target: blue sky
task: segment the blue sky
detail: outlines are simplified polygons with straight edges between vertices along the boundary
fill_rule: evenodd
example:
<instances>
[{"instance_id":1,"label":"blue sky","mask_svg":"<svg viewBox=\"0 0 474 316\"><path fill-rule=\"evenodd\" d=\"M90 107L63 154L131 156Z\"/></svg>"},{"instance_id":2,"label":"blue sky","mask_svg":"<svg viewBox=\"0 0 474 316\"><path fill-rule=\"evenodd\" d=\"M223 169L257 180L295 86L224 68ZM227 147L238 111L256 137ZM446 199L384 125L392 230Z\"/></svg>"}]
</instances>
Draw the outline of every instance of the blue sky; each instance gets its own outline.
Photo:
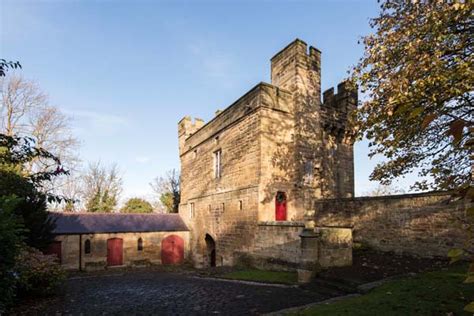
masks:
<instances>
[{"instance_id":1,"label":"blue sky","mask_svg":"<svg viewBox=\"0 0 474 316\"><path fill-rule=\"evenodd\" d=\"M149 183L155 177L170 169L179 167L177 139L177 123L185 114L209 120L217 109L223 109L260 81L269 82L270 71L269 58L294 39L299 38L322 50L322 90L335 86L346 76L348 70L362 54L362 46L357 44L359 37L370 32L368 19L377 15L378 5L376 1L150 1L18 1L0 0L1 12L1 58L19 60L23 66L22 75L37 81L43 90L49 94L51 103L56 105L73 118L75 132L81 141L80 155L84 162L100 160L107 164L116 162L122 171L124 182L124 197L150 195ZM375 162L367 159L367 142L355 145L356 192L361 195L377 185L367 180Z\"/></svg>"}]
</instances>

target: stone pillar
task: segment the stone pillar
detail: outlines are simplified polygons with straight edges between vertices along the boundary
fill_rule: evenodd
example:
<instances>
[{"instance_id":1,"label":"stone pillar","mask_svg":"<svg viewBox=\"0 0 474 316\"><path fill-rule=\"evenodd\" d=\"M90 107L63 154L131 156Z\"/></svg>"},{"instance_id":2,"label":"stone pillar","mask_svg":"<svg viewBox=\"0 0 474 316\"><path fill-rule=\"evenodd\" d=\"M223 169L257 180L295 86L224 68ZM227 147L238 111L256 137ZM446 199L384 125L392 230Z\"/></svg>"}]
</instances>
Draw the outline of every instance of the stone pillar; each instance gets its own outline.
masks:
<instances>
[{"instance_id":1,"label":"stone pillar","mask_svg":"<svg viewBox=\"0 0 474 316\"><path fill-rule=\"evenodd\" d=\"M315 275L318 269L319 255L319 251L320 235L318 231L316 231L314 218L315 210L309 210L305 212L305 227L300 234L301 242L300 247L301 247L299 268L297 269L298 277L298 283L306 283L310 282Z\"/></svg>"}]
</instances>

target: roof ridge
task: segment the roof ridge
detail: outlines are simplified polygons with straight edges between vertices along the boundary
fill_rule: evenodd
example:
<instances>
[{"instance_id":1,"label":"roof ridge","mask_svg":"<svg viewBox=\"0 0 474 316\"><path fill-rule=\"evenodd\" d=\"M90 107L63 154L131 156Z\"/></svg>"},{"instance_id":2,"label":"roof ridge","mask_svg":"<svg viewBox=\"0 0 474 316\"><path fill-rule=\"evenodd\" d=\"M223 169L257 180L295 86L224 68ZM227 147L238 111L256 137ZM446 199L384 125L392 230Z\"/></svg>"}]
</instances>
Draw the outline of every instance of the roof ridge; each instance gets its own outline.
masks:
<instances>
[{"instance_id":1,"label":"roof ridge","mask_svg":"<svg viewBox=\"0 0 474 316\"><path fill-rule=\"evenodd\" d=\"M158 215L163 216L175 216L180 214L178 213L122 213L102 212L48 212L52 215L56 215L55 214L67 216L82 215L107 215L111 216L122 215L137 215L154 216Z\"/></svg>"}]
</instances>

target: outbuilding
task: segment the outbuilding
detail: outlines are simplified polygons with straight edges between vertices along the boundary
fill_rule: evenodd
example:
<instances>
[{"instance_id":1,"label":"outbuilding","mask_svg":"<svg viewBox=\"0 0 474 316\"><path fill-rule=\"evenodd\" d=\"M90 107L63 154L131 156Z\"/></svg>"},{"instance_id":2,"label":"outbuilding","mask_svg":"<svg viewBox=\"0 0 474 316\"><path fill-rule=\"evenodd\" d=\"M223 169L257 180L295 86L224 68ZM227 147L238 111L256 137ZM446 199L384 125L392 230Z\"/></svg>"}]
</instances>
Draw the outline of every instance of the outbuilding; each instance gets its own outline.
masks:
<instances>
[{"instance_id":1,"label":"outbuilding","mask_svg":"<svg viewBox=\"0 0 474 316\"><path fill-rule=\"evenodd\" d=\"M54 231L55 239L48 249L48 253L56 254L62 266L67 269L82 270L92 270L124 266L141 266L157 264L183 264L189 257L189 230L178 214L134 214L112 213L50 213L56 224Z\"/></svg>"}]
</instances>

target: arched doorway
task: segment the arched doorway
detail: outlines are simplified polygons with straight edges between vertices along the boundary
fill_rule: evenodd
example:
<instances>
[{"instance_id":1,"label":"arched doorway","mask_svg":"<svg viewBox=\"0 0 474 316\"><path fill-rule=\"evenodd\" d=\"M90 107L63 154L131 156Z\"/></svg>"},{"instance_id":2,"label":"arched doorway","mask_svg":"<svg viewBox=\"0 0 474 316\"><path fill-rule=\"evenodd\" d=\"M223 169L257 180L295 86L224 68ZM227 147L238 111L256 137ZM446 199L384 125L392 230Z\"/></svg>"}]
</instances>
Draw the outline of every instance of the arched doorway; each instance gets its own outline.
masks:
<instances>
[{"instance_id":1,"label":"arched doorway","mask_svg":"<svg viewBox=\"0 0 474 316\"><path fill-rule=\"evenodd\" d=\"M286 193L284 192L279 191L276 195L275 200L275 220L278 221L286 221L287 219L287 200Z\"/></svg>"},{"instance_id":2,"label":"arched doorway","mask_svg":"<svg viewBox=\"0 0 474 316\"><path fill-rule=\"evenodd\" d=\"M180 237L176 235L170 235L163 239L161 243L161 256L162 264L181 264L184 260L184 240Z\"/></svg>"},{"instance_id":3,"label":"arched doorway","mask_svg":"<svg viewBox=\"0 0 474 316\"><path fill-rule=\"evenodd\" d=\"M216 265L216 248L214 239L208 234L206 234L205 238L208 263L210 267L215 267Z\"/></svg>"},{"instance_id":4,"label":"arched doorway","mask_svg":"<svg viewBox=\"0 0 474 316\"><path fill-rule=\"evenodd\" d=\"M122 265L123 263L123 239L119 238L112 238L107 240L107 265L109 266L113 266Z\"/></svg>"}]
</instances>

